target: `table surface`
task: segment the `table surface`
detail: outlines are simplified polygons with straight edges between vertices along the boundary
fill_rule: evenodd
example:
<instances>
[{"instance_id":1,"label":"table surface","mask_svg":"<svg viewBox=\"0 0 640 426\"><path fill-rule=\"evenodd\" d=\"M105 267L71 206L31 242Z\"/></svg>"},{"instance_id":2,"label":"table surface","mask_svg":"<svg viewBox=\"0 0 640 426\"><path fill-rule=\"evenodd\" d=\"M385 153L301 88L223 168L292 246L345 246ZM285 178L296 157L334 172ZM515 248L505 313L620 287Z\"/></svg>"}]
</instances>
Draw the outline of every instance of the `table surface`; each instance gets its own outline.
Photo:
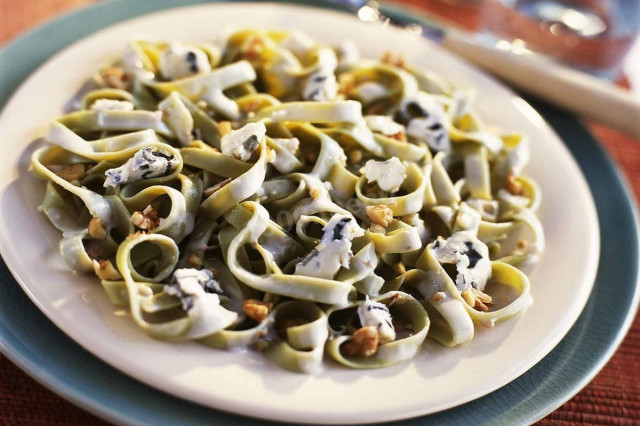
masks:
<instances>
[{"instance_id":1,"label":"table surface","mask_svg":"<svg viewBox=\"0 0 640 426\"><path fill-rule=\"evenodd\" d=\"M640 424L640 314L635 320L627 336L611 360L587 387L539 423L543 425L608 424ZM0 354L0 424L59 425L101 425L106 423L61 398L33 380ZM71 10L91 4L92 0L0 0L0 46L4 45L20 34L46 21ZM596 138L601 141L623 171L636 197L640 197L640 142L599 124L586 123ZM396 0L396 3L408 5L458 22L467 26L477 25L477 10L473 7L459 7L455 10L451 4L456 0ZM628 80L640 82L640 64L637 73Z\"/></svg>"}]
</instances>

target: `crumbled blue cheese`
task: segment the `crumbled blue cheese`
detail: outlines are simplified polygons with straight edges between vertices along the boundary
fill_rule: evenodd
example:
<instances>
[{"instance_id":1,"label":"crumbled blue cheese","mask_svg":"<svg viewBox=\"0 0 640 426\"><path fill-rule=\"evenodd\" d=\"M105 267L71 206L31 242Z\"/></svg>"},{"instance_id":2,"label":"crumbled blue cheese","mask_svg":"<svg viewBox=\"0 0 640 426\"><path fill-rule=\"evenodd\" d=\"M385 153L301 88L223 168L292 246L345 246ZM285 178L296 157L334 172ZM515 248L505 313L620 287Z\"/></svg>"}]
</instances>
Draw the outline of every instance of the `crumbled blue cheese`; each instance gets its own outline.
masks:
<instances>
[{"instance_id":1,"label":"crumbled blue cheese","mask_svg":"<svg viewBox=\"0 0 640 426\"><path fill-rule=\"evenodd\" d=\"M191 320L189 335L193 337L207 335L213 330L220 329L235 319L236 314L221 307L219 295L222 291L220 285L215 279L212 271L206 269L200 270L189 268L175 270L173 277L173 282L165 287L165 293L178 297L181 301L182 307Z\"/></svg>"},{"instance_id":2,"label":"crumbled blue cheese","mask_svg":"<svg viewBox=\"0 0 640 426\"><path fill-rule=\"evenodd\" d=\"M266 135L266 128L264 124L260 122L258 123L249 123L238 129L230 132L222 137L221 142L221 150L222 154L231 157L244 161L248 161Z\"/></svg>"},{"instance_id":3,"label":"crumbled blue cheese","mask_svg":"<svg viewBox=\"0 0 640 426\"><path fill-rule=\"evenodd\" d=\"M384 191L395 192L399 190L402 183L406 177L405 167L397 157L393 157L388 160L382 161L369 160L365 165L364 170L365 177L369 183L377 182L378 186Z\"/></svg>"},{"instance_id":4,"label":"crumbled blue cheese","mask_svg":"<svg viewBox=\"0 0 640 426\"><path fill-rule=\"evenodd\" d=\"M338 84L335 76L335 72L337 65L337 59L334 51L328 48L320 48L317 52L317 69L306 78L303 85L301 94L303 99L309 101L330 101L336 98L338 91Z\"/></svg>"},{"instance_id":5,"label":"crumbled blue cheese","mask_svg":"<svg viewBox=\"0 0 640 426\"><path fill-rule=\"evenodd\" d=\"M372 326L378 330L379 343L383 344L395 340L396 334L392 322L392 318L389 309L386 304L371 300L367 297L363 304L358 307L357 311L360 322L363 327Z\"/></svg>"},{"instance_id":6,"label":"crumbled blue cheese","mask_svg":"<svg viewBox=\"0 0 640 426\"><path fill-rule=\"evenodd\" d=\"M150 146L137 151L135 155L120 167L110 169L105 172L106 178L104 183L104 187L114 187L123 183L129 183L151 178L159 177L169 175L178 164L179 160L173 156L154 151Z\"/></svg>"},{"instance_id":7,"label":"crumbled blue cheese","mask_svg":"<svg viewBox=\"0 0 640 426\"><path fill-rule=\"evenodd\" d=\"M355 219L351 216L340 214L334 214L324 228L321 240L315 248L296 265L295 274L327 279L332 279L342 266L348 269L351 258L353 254L351 250L351 239L364 235L363 229L356 223Z\"/></svg>"},{"instance_id":8,"label":"crumbled blue cheese","mask_svg":"<svg viewBox=\"0 0 640 426\"><path fill-rule=\"evenodd\" d=\"M302 92L302 99L310 101L330 101L336 98L338 90L338 84L333 70L328 68L321 68L321 69L309 75L304 84Z\"/></svg>"},{"instance_id":9,"label":"crumbled blue cheese","mask_svg":"<svg viewBox=\"0 0 640 426\"><path fill-rule=\"evenodd\" d=\"M158 108L162 113L163 119L179 141L183 146L187 146L193 139L194 120L191 114L179 96L178 92L173 92L168 97L158 104Z\"/></svg>"},{"instance_id":10,"label":"crumbled blue cheese","mask_svg":"<svg viewBox=\"0 0 640 426\"><path fill-rule=\"evenodd\" d=\"M407 128L407 135L416 140L426 142L429 147L436 151L443 151L448 152L450 149L450 142L448 132L446 128L438 118L434 115L422 118L414 118L409 121Z\"/></svg>"},{"instance_id":11,"label":"crumbled blue cheese","mask_svg":"<svg viewBox=\"0 0 640 426\"><path fill-rule=\"evenodd\" d=\"M278 145L291 153L291 154L296 155L299 149L300 143L298 138L273 138L272 140Z\"/></svg>"},{"instance_id":12,"label":"crumbled blue cheese","mask_svg":"<svg viewBox=\"0 0 640 426\"><path fill-rule=\"evenodd\" d=\"M170 44L168 48L163 51L159 60L159 69L164 79L173 80L198 74L211 72L211 66L207 54L202 50L196 47L174 42Z\"/></svg>"},{"instance_id":13,"label":"crumbled blue cheese","mask_svg":"<svg viewBox=\"0 0 640 426\"><path fill-rule=\"evenodd\" d=\"M367 127L374 132L380 133L387 136L390 136L405 132L405 127L402 125L395 122L391 117L382 115L368 115L364 117Z\"/></svg>"},{"instance_id":14,"label":"crumbled blue cheese","mask_svg":"<svg viewBox=\"0 0 640 426\"><path fill-rule=\"evenodd\" d=\"M99 99L93 102L90 109L94 111L108 111L112 110L125 111L132 111L134 108L134 104L129 101L124 101L109 99Z\"/></svg>"},{"instance_id":15,"label":"crumbled blue cheese","mask_svg":"<svg viewBox=\"0 0 640 426\"><path fill-rule=\"evenodd\" d=\"M425 142L432 149L436 151L443 151L447 152L451 149L447 125L447 117L446 113L441 105L429 95L423 92L419 92L416 96L412 98L404 99L396 113L396 120L407 125L406 131L408 136L417 141Z\"/></svg>"},{"instance_id":16,"label":"crumbled blue cheese","mask_svg":"<svg viewBox=\"0 0 640 426\"><path fill-rule=\"evenodd\" d=\"M165 288L166 293L181 298L184 311L189 311L193 306L194 298L209 295L214 296L217 300L219 294L222 294L222 290L217 280L215 279L212 271L208 269L204 269L200 270L191 268L183 268L175 270L173 276L174 282Z\"/></svg>"},{"instance_id":17,"label":"crumbled blue cheese","mask_svg":"<svg viewBox=\"0 0 640 426\"><path fill-rule=\"evenodd\" d=\"M479 240L470 232L461 231L455 233L445 240L441 236L432 244L432 249L437 261L443 264L455 264L457 272L455 284L459 291L465 291L471 287L483 291L486 284L491 275L491 265L488 248L483 242Z\"/></svg>"}]
</instances>

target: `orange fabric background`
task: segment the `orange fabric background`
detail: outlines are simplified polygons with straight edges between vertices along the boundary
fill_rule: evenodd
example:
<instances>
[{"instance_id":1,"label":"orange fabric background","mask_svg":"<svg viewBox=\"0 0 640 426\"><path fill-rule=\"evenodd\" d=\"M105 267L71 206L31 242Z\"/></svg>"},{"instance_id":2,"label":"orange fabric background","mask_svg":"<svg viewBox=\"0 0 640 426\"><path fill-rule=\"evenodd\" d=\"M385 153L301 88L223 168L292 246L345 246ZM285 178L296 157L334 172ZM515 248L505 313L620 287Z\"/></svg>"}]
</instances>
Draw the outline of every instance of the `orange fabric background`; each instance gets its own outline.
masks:
<instances>
[{"instance_id":1,"label":"orange fabric background","mask_svg":"<svg viewBox=\"0 0 640 426\"><path fill-rule=\"evenodd\" d=\"M543 425L567 425L640 424L640 316L638 316L621 346L608 364L585 389L539 423ZM59 397L34 381L0 354L0 424L59 425L101 425L106 423ZM0 0L0 48L19 34L63 13L93 3L89 0ZM596 138L602 142L623 171L636 196L640 197L640 142L601 125L589 123L589 127ZM453 12L451 4L454 0L402 0L395 0L399 4L404 4L416 9L429 10L468 26L477 26L477 11L472 8L466 8Z\"/></svg>"}]
</instances>

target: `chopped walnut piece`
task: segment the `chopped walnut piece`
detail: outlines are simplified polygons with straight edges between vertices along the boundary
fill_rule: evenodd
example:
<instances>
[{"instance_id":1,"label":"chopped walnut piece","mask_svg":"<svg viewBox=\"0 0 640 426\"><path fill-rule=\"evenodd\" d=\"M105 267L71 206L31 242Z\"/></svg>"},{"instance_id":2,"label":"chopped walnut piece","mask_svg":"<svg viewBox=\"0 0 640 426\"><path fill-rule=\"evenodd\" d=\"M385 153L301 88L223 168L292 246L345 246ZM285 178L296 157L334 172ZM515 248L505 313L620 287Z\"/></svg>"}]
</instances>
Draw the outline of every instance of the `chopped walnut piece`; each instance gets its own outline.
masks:
<instances>
[{"instance_id":1,"label":"chopped walnut piece","mask_svg":"<svg viewBox=\"0 0 640 426\"><path fill-rule=\"evenodd\" d=\"M243 311L248 317L257 322L260 322L264 320L272 307L272 304L264 302L254 299L248 299L244 301L242 308Z\"/></svg>"},{"instance_id":2,"label":"chopped walnut piece","mask_svg":"<svg viewBox=\"0 0 640 426\"><path fill-rule=\"evenodd\" d=\"M352 336L352 339L345 343L343 347L344 349L344 353L349 356L359 356L368 357L373 355L377 352L379 339L377 328L373 326L366 326L355 331Z\"/></svg>"},{"instance_id":3,"label":"chopped walnut piece","mask_svg":"<svg viewBox=\"0 0 640 426\"><path fill-rule=\"evenodd\" d=\"M431 302L436 303L441 301L445 299L446 298L446 294L443 292L437 292L428 300Z\"/></svg>"},{"instance_id":4,"label":"chopped walnut piece","mask_svg":"<svg viewBox=\"0 0 640 426\"><path fill-rule=\"evenodd\" d=\"M395 293L390 296L390 297L386 302L387 307L390 307L396 303L400 297L401 296L397 293Z\"/></svg>"},{"instance_id":5,"label":"chopped walnut piece","mask_svg":"<svg viewBox=\"0 0 640 426\"><path fill-rule=\"evenodd\" d=\"M211 187L207 188L203 191L203 195L207 198L211 196L211 195L219 190L223 187L230 183L233 179L229 178L222 181Z\"/></svg>"},{"instance_id":6,"label":"chopped walnut piece","mask_svg":"<svg viewBox=\"0 0 640 426\"><path fill-rule=\"evenodd\" d=\"M93 269L96 275L102 280L112 281L116 280L120 280L123 278L118 271L114 266L110 260L104 260L98 261L94 259L92 262Z\"/></svg>"},{"instance_id":7,"label":"chopped walnut piece","mask_svg":"<svg viewBox=\"0 0 640 426\"><path fill-rule=\"evenodd\" d=\"M56 175L70 182L71 181L78 180L82 179L85 175L86 169L84 164L74 164L72 165L68 165L63 167L59 170L54 172Z\"/></svg>"},{"instance_id":8,"label":"chopped walnut piece","mask_svg":"<svg viewBox=\"0 0 640 426\"><path fill-rule=\"evenodd\" d=\"M466 303L471 306L475 309L484 312L488 311L490 309L487 305L492 303L492 297L485 293L481 291L474 288L470 288L462 293L462 296Z\"/></svg>"},{"instance_id":9,"label":"chopped walnut piece","mask_svg":"<svg viewBox=\"0 0 640 426\"><path fill-rule=\"evenodd\" d=\"M393 219L393 211L388 207L382 204L372 206L366 206L366 213L371 222L375 224L379 225L385 228L389 226L390 223Z\"/></svg>"},{"instance_id":10,"label":"chopped walnut piece","mask_svg":"<svg viewBox=\"0 0 640 426\"><path fill-rule=\"evenodd\" d=\"M115 67L113 68L108 68L100 71L100 75L105 84L109 87L117 89L121 89L126 90L128 86L128 79L123 69Z\"/></svg>"},{"instance_id":11,"label":"chopped walnut piece","mask_svg":"<svg viewBox=\"0 0 640 426\"><path fill-rule=\"evenodd\" d=\"M187 260L188 264L193 268L200 268L203 266L203 262L201 258L194 253L191 253Z\"/></svg>"},{"instance_id":12,"label":"chopped walnut piece","mask_svg":"<svg viewBox=\"0 0 640 426\"><path fill-rule=\"evenodd\" d=\"M309 191L310 196L313 200L317 200L320 196L323 193L318 188L312 187Z\"/></svg>"},{"instance_id":13,"label":"chopped walnut piece","mask_svg":"<svg viewBox=\"0 0 640 426\"><path fill-rule=\"evenodd\" d=\"M103 220L99 217L93 217L90 221L88 225L88 235L97 240L104 240L107 235L105 228L104 230L104 225Z\"/></svg>"},{"instance_id":14,"label":"chopped walnut piece","mask_svg":"<svg viewBox=\"0 0 640 426\"><path fill-rule=\"evenodd\" d=\"M404 131L400 131L396 133L391 135L388 135L389 138L404 142L405 140L406 142L406 135Z\"/></svg>"},{"instance_id":15,"label":"chopped walnut piece","mask_svg":"<svg viewBox=\"0 0 640 426\"><path fill-rule=\"evenodd\" d=\"M348 157L349 161L354 164L355 164L359 163L362 159L363 158L363 154L362 150L358 149L354 149L350 151L349 150Z\"/></svg>"},{"instance_id":16,"label":"chopped walnut piece","mask_svg":"<svg viewBox=\"0 0 640 426\"><path fill-rule=\"evenodd\" d=\"M515 175L511 174L509 174L506 179L506 188L508 192L514 195L522 195L523 193L523 187L520 181L518 181Z\"/></svg>"},{"instance_id":17,"label":"chopped walnut piece","mask_svg":"<svg viewBox=\"0 0 640 426\"><path fill-rule=\"evenodd\" d=\"M142 212L135 211L131 217L131 223L135 226L140 229L147 230L152 230L159 226L160 218L157 210L152 205L148 205Z\"/></svg>"},{"instance_id":18,"label":"chopped walnut piece","mask_svg":"<svg viewBox=\"0 0 640 426\"><path fill-rule=\"evenodd\" d=\"M227 121L222 121L218 123L218 129L221 137L222 136L229 134L233 130L232 127L231 122Z\"/></svg>"},{"instance_id":19,"label":"chopped walnut piece","mask_svg":"<svg viewBox=\"0 0 640 426\"><path fill-rule=\"evenodd\" d=\"M252 37L243 47L242 52L244 57L251 62L259 60L264 50L264 44L263 40L257 37Z\"/></svg>"},{"instance_id":20,"label":"chopped walnut piece","mask_svg":"<svg viewBox=\"0 0 640 426\"><path fill-rule=\"evenodd\" d=\"M407 70L407 66L404 58L401 54L394 52L388 51L383 54L381 60L383 63Z\"/></svg>"}]
</instances>

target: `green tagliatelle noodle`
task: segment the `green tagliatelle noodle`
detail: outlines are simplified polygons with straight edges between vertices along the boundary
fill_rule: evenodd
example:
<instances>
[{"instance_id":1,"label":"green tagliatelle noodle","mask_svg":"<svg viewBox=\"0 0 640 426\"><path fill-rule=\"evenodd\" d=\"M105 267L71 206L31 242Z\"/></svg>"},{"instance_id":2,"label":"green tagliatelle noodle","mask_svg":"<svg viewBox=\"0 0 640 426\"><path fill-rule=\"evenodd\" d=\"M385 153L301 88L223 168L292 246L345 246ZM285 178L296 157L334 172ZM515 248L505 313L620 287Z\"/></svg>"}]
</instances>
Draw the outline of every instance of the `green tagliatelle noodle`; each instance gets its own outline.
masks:
<instances>
[{"instance_id":1,"label":"green tagliatelle noodle","mask_svg":"<svg viewBox=\"0 0 640 426\"><path fill-rule=\"evenodd\" d=\"M349 368L382 368L413 358L427 337L449 347L471 341L476 326L491 327L524 311L531 302L529 281L525 274L544 251L544 234L536 214L542 195L535 181L522 174L528 160L528 138L517 133L495 134L474 110L474 90L455 86L429 71L414 69L391 53L380 61L363 59L352 43L329 47L299 32L246 29L229 34L225 44L137 40L128 43L120 61L100 70L77 96L76 109L52 122L45 138L49 144L32 154L33 174L48 182L41 211L62 234L59 252L72 270L97 274L112 304L129 309L133 321L152 337L168 340L194 340L216 349L255 348L282 368L303 372L315 371L327 358Z\"/></svg>"}]
</instances>

